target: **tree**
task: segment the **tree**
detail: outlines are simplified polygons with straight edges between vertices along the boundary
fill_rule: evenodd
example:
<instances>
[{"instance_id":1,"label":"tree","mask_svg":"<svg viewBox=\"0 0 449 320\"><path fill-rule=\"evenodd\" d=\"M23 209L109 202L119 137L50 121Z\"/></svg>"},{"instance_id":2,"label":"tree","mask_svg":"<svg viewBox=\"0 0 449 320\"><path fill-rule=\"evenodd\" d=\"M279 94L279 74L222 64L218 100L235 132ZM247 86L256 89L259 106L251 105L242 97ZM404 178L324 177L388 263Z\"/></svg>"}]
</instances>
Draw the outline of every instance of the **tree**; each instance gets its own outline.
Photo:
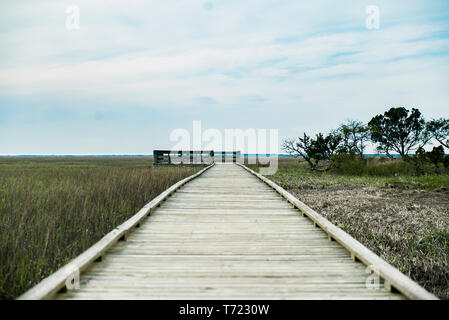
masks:
<instances>
[{"instance_id":1,"label":"tree","mask_svg":"<svg viewBox=\"0 0 449 320\"><path fill-rule=\"evenodd\" d=\"M425 173L425 165L429 162L433 164L437 173L439 173L440 169L439 164L442 163L446 168L445 161L445 155L443 146L441 145L437 147L433 147L432 151L426 152L423 147L419 147L415 153L415 155L411 158L411 162L414 167L416 175L421 175Z\"/></svg>"},{"instance_id":2,"label":"tree","mask_svg":"<svg viewBox=\"0 0 449 320\"><path fill-rule=\"evenodd\" d=\"M318 165L321 160L325 160L332 164L334 155L342 151L342 137L338 132L334 131L325 136L322 133L318 133L314 139L304 133L303 137L298 137L298 139L288 139L283 141L282 145L282 149L291 155L304 158L307 162L312 170L317 170ZM330 165L325 169L327 170L331 167Z\"/></svg>"},{"instance_id":3,"label":"tree","mask_svg":"<svg viewBox=\"0 0 449 320\"><path fill-rule=\"evenodd\" d=\"M416 151L414 155L411 160L412 166L413 164L414 170L416 175L419 176L423 175L425 172L425 165L427 161L427 153L424 149L423 147L419 147Z\"/></svg>"},{"instance_id":4,"label":"tree","mask_svg":"<svg viewBox=\"0 0 449 320\"><path fill-rule=\"evenodd\" d=\"M287 139L283 141L281 148L285 151L290 155L297 157L302 157L308 163L312 170L314 170L318 164L318 160L312 158L313 150L314 146L313 139L305 133L304 133L302 138L298 136L298 139Z\"/></svg>"},{"instance_id":5,"label":"tree","mask_svg":"<svg viewBox=\"0 0 449 320\"><path fill-rule=\"evenodd\" d=\"M378 115L372 118L368 124L371 140L378 144L377 150L386 154L387 156L392 157L391 152L397 152L402 158L407 158L409 152L419 147L423 147L431 138L426 128L425 121L419 110L414 108L410 111L402 107L397 108L391 108L382 115Z\"/></svg>"},{"instance_id":6,"label":"tree","mask_svg":"<svg viewBox=\"0 0 449 320\"><path fill-rule=\"evenodd\" d=\"M342 147L342 137L337 131L333 131L325 136L321 133L318 133L315 140L312 140L312 144L313 148L312 151L312 155L315 159L333 161L333 156L344 151Z\"/></svg>"},{"instance_id":7,"label":"tree","mask_svg":"<svg viewBox=\"0 0 449 320\"><path fill-rule=\"evenodd\" d=\"M433 150L429 152L427 152L427 156L431 163L433 163L436 168L438 168L438 164L441 162L444 162L445 156L443 145L442 147L441 145L437 147L433 147Z\"/></svg>"},{"instance_id":8,"label":"tree","mask_svg":"<svg viewBox=\"0 0 449 320\"><path fill-rule=\"evenodd\" d=\"M429 133L430 133L431 137L438 141L440 144L447 148L449 148L449 119L439 118L441 119L434 119L430 121L426 124L426 128Z\"/></svg>"},{"instance_id":9,"label":"tree","mask_svg":"<svg viewBox=\"0 0 449 320\"><path fill-rule=\"evenodd\" d=\"M366 125L359 121L355 120L347 120L346 122L341 124L337 130L342 137L343 141L343 145L345 149L346 153L359 155L362 160L364 157L364 152L366 147L366 143L369 141L370 135L369 131Z\"/></svg>"}]
</instances>

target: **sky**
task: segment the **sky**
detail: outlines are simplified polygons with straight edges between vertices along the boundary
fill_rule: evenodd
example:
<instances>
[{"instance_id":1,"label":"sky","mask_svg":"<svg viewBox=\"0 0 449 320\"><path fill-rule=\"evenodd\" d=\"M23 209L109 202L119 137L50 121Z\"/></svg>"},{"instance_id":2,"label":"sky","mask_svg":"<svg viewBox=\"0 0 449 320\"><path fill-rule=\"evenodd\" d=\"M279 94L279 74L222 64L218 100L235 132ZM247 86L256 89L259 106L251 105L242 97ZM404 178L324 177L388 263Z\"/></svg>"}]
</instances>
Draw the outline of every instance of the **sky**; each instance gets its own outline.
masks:
<instances>
[{"instance_id":1,"label":"sky","mask_svg":"<svg viewBox=\"0 0 449 320\"><path fill-rule=\"evenodd\" d=\"M80 0L1 0L0 5L0 154L151 154L153 149L171 148L176 142L169 140L173 130L181 128L192 132L193 121L201 121L202 130L216 129L224 133L226 129L277 129L279 141L307 133L327 132L348 118L366 121L392 107L419 108L427 119L449 116L449 0L420 1L412 0L380 1L215 0L211 1L183 0L98 0L94 1ZM367 8L370 4L379 7L379 29L366 28ZM74 16L68 8L73 5L79 9L79 29L67 28L67 19Z\"/></svg>"}]
</instances>

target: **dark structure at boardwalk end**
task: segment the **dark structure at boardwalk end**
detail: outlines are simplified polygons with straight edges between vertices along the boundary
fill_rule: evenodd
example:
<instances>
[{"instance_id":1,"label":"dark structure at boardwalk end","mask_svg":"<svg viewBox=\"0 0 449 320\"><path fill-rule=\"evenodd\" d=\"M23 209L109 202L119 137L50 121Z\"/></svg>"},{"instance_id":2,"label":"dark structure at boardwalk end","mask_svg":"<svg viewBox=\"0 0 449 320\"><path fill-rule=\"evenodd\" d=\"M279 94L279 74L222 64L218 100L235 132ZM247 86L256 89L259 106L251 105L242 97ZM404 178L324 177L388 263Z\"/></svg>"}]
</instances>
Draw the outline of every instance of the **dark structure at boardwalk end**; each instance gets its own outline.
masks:
<instances>
[{"instance_id":1,"label":"dark structure at boardwalk end","mask_svg":"<svg viewBox=\"0 0 449 320\"><path fill-rule=\"evenodd\" d=\"M154 165L207 165L215 162L224 163L242 163L240 151L186 151L178 150L180 151L168 150L154 150L153 153L154 161Z\"/></svg>"}]
</instances>

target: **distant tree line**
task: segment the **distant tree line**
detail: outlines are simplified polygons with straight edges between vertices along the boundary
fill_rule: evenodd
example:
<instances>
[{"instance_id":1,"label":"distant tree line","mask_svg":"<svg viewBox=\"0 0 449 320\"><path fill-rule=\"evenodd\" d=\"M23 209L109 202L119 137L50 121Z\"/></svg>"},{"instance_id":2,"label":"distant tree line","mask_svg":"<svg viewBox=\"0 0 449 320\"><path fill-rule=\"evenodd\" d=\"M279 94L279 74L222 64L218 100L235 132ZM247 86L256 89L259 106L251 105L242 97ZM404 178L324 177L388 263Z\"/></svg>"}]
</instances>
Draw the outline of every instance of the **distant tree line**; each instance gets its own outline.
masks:
<instances>
[{"instance_id":1,"label":"distant tree line","mask_svg":"<svg viewBox=\"0 0 449 320\"><path fill-rule=\"evenodd\" d=\"M314 137L305 134L295 139L285 139L282 144L282 149L290 155L303 158L309 165L312 170L329 170L345 159L353 159L358 158L361 162L366 161L364 152L368 143L372 143L376 146L379 153L393 159L394 152L406 161L413 161L417 164L428 161L438 167L442 162L445 168L449 167L449 156L445 156L444 147L449 148L449 119L442 118L426 121L420 111L414 108L410 110L403 107L391 108L383 114L374 116L367 124L356 120L348 120L340 125L337 129L332 130L327 134L319 133ZM440 146L434 146L432 151L426 152L424 146L438 142ZM411 151L415 151L414 156L410 157Z\"/></svg>"}]
</instances>

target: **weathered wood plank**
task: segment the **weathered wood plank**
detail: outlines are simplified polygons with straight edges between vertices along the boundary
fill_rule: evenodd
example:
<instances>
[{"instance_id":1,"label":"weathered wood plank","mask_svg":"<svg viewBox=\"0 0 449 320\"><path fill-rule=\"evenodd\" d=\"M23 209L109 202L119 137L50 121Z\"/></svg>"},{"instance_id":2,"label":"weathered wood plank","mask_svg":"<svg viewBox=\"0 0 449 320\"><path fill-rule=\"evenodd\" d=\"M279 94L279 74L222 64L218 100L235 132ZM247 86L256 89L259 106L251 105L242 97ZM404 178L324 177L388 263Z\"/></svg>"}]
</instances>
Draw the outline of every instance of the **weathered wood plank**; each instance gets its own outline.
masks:
<instances>
[{"instance_id":1,"label":"weathered wood plank","mask_svg":"<svg viewBox=\"0 0 449 320\"><path fill-rule=\"evenodd\" d=\"M144 206L139 212L109 233L98 242L82 254L57 271L23 294L17 299L23 299L32 300L49 298L55 294L65 286L67 278L70 275L76 270L82 271L87 268L90 264L101 257L107 249L108 249L120 239L127 236L135 226L139 224L150 214L151 210L159 205L171 194L188 182L194 179L202 174L213 166L212 164L199 172L176 183Z\"/></svg>"},{"instance_id":2,"label":"weathered wood plank","mask_svg":"<svg viewBox=\"0 0 449 320\"><path fill-rule=\"evenodd\" d=\"M198 178L167 194L149 218L129 235L126 242L116 242L100 252L104 256L101 263L86 265L81 276L81 289L59 294L52 292L51 298L64 299L403 299L404 295L385 291L382 279L378 290L369 290L365 285L368 274L365 265L351 261L351 252L338 241L328 241L328 233L313 225L318 222L302 216L298 203L289 198L285 201L276 187L262 183L259 176L237 165L216 165Z\"/></svg>"},{"instance_id":3,"label":"weathered wood plank","mask_svg":"<svg viewBox=\"0 0 449 320\"><path fill-rule=\"evenodd\" d=\"M409 298L414 299L424 299L437 300L438 298L429 292L405 275L382 259L345 232L331 223L323 217L282 188L263 176L244 166L237 164L260 179L274 189L288 201L300 210L311 219L313 220L315 224L328 234L329 237L337 241L355 257L360 261L374 270L387 282L390 287L394 286L394 288Z\"/></svg>"}]
</instances>

